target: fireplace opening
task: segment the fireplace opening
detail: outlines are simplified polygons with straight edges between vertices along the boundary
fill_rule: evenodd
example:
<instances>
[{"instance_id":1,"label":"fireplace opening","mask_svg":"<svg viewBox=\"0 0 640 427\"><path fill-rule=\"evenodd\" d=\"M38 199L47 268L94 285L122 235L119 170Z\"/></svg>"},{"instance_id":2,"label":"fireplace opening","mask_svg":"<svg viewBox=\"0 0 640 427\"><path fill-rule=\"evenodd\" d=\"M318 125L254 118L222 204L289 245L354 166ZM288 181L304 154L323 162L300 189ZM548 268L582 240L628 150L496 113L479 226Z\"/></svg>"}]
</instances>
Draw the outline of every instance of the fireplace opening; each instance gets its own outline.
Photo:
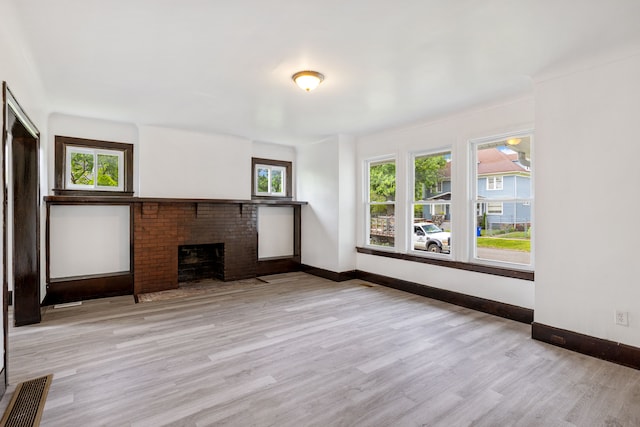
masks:
<instances>
[{"instance_id":1,"label":"fireplace opening","mask_svg":"<svg viewBox=\"0 0 640 427\"><path fill-rule=\"evenodd\" d=\"M178 282L190 282L208 279L215 279L224 280L224 243L218 243L216 244L184 245L178 247Z\"/></svg>"}]
</instances>

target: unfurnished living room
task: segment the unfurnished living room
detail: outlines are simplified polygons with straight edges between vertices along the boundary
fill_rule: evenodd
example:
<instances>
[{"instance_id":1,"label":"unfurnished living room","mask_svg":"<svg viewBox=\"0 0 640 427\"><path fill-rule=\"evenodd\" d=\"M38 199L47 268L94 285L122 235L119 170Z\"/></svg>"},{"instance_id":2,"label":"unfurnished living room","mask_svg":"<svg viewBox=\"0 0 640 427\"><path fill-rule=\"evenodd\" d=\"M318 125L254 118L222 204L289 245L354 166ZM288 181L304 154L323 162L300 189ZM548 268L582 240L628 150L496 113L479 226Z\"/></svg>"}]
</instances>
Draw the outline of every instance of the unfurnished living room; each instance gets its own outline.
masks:
<instances>
[{"instance_id":1,"label":"unfurnished living room","mask_svg":"<svg viewBox=\"0 0 640 427\"><path fill-rule=\"evenodd\" d=\"M0 76L3 108L0 263L2 270L0 364L0 426L640 426L640 281L638 208L640 89L640 5L637 0L332 1L76 0L0 0Z\"/></svg>"}]
</instances>

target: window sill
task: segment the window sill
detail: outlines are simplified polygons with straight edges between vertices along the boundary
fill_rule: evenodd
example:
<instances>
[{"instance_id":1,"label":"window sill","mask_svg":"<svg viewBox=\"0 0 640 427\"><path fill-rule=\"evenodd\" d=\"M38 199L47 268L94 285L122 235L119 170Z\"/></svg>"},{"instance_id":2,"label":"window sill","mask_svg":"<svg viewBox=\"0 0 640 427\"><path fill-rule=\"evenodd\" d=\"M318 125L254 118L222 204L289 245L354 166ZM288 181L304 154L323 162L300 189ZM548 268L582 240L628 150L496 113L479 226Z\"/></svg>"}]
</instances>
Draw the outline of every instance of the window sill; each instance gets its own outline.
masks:
<instances>
[{"instance_id":1,"label":"window sill","mask_svg":"<svg viewBox=\"0 0 640 427\"><path fill-rule=\"evenodd\" d=\"M52 190L55 196L97 196L101 197L105 196L110 197L132 197L134 193L125 191L114 191L92 190L84 190L64 189L54 188Z\"/></svg>"},{"instance_id":2,"label":"window sill","mask_svg":"<svg viewBox=\"0 0 640 427\"><path fill-rule=\"evenodd\" d=\"M435 265L443 267L458 269L486 274L490 274L505 277L529 281L534 281L534 272L530 271L520 270L470 263L455 261L444 259L427 257L415 255L387 251L361 247L355 247L358 253L385 257L427 264Z\"/></svg>"}]
</instances>

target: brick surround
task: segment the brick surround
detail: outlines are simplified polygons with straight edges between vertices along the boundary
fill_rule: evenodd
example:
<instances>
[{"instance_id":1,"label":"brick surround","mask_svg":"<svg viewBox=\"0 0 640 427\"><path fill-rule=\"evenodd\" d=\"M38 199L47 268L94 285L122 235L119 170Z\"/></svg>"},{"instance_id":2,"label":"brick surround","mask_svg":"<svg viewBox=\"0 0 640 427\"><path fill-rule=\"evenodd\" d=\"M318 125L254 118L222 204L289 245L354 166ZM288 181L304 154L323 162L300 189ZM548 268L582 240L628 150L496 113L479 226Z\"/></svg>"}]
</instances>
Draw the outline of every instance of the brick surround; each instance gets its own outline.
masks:
<instances>
[{"instance_id":1,"label":"brick surround","mask_svg":"<svg viewBox=\"0 0 640 427\"><path fill-rule=\"evenodd\" d=\"M257 270L257 208L256 204L181 202L146 202L133 204L134 248L134 294L178 288L178 245L190 245L224 243L224 280L237 280L255 277Z\"/></svg>"}]
</instances>

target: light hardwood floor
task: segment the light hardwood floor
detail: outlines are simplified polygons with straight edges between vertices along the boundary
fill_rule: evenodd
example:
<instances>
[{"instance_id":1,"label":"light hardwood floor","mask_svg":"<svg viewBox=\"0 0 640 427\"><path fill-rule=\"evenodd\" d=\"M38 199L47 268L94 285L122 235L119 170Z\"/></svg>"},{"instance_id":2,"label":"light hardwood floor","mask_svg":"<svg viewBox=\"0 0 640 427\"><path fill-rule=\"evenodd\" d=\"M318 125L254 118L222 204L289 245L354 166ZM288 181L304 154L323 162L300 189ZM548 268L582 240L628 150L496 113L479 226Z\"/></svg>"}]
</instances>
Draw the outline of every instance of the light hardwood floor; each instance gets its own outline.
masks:
<instances>
[{"instance_id":1,"label":"light hardwood floor","mask_svg":"<svg viewBox=\"0 0 640 427\"><path fill-rule=\"evenodd\" d=\"M338 426L640 426L640 372L531 340L530 326L357 280L337 283L302 273L268 276L265 283L219 284L213 293L183 299L135 304L131 296L88 301L81 306L46 310L41 324L10 329L9 390L2 402L3 411L16 383L53 372L54 376L41 425L46 426Z\"/></svg>"}]
</instances>

